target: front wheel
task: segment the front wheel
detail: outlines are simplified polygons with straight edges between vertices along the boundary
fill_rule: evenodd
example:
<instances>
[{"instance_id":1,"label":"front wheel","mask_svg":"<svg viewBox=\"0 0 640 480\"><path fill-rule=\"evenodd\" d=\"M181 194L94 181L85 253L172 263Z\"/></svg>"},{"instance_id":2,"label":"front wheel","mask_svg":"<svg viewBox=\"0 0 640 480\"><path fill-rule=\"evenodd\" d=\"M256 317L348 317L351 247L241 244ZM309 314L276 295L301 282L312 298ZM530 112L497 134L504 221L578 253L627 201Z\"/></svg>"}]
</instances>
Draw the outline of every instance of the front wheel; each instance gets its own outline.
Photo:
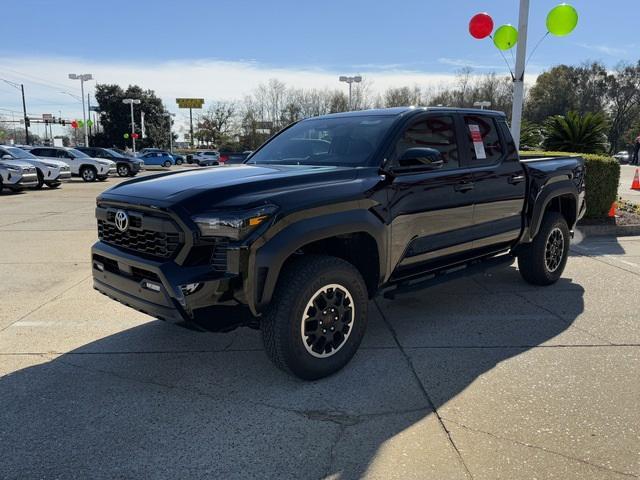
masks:
<instances>
[{"instance_id":1,"label":"front wheel","mask_svg":"<svg viewBox=\"0 0 640 480\"><path fill-rule=\"evenodd\" d=\"M311 380L323 378L340 370L349 362L359 347L366 328L368 300L366 285L358 270L348 262L334 257L309 255L296 259L283 270L271 303L261 322L263 342L267 353L277 367L302 379Z\"/></svg>"},{"instance_id":2,"label":"front wheel","mask_svg":"<svg viewBox=\"0 0 640 480\"><path fill-rule=\"evenodd\" d=\"M44 183L44 176L41 170L39 169L37 169L37 183L35 187L33 188L37 189L41 189L43 187Z\"/></svg>"},{"instance_id":3,"label":"front wheel","mask_svg":"<svg viewBox=\"0 0 640 480\"><path fill-rule=\"evenodd\" d=\"M96 170L92 167L83 167L81 171L80 170L80 175L85 182L93 182L97 179L97 174Z\"/></svg>"},{"instance_id":4,"label":"front wheel","mask_svg":"<svg viewBox=\"0 0 640 480\"><path fill-rule=\"evenodd\" d=\"M522 246L518 256L518 264L521 275L527 282L535 285L546 286L556 283L563 273L568 257L570 242L570 232L565 218L557 212L548 212L545 216L539 231L532 243Z\"/></svg>"},{"instance_id":5,"label":"front wheel","mask_svg":"<svg viewBox=\"0 0 640 480\"><path fill-rule=\"evenodd\" d=\"M129 166L125 164L120 164L122 165L118 165L117 170L118 175L121 177L126 177L130 175L131 170Z\"/></svg>"}]
</instances>

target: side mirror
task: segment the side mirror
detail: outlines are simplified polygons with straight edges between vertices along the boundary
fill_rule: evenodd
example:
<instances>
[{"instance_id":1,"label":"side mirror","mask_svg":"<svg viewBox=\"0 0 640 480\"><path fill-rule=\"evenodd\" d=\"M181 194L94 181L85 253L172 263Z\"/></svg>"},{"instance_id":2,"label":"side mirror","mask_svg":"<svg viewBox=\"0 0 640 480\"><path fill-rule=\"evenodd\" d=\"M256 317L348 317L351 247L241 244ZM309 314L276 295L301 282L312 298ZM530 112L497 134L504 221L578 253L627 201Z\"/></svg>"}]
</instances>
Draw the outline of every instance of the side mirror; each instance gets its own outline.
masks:
<instances>
[{"instance_id":1,"label":"side mirror","mask_svg":"<svg viewBox=\"0 0 640 480\"><path fill-rule=\"evenodd\" d=\"M2 156L2 160L13 160L13 157L10 155L6 154Z\"/></svg>"},{"instance_id":2,"label":"side mirror","mask_svg":"<svg viewBox=\"0 0 640 480\"><path fill-rule=\"evenodd\" d=\"M423 170L434 170L442 168L444 165L444 161L442 155L438 150L430 148L408 148L398 161L398 166L400 170L410 169Z\"/></svg>"}]
</instances>

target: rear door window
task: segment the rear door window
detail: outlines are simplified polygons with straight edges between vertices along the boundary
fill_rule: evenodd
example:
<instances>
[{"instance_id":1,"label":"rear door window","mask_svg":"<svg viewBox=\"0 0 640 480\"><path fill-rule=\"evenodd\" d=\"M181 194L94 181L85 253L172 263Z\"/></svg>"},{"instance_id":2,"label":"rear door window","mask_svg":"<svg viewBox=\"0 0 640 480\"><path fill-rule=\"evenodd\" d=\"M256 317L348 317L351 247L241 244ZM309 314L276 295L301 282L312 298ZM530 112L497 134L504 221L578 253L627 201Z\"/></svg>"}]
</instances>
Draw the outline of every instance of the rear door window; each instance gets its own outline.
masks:
<instances>
[{"instance_id":1,"label":"rear door window","mask_svg":"<svg viewBox=\"0 0 640 480\"><path fill-rule=\"evenodd\" d=\"M491 116L471 115L465 115L464 120L470 148L469 155L471 162L471 166L481 164L489 164L498 163L501 159L504 153L504 147L502 144L495 121Z\"/></svg>"},{"instance_id":2,"label":"rear door window","mask_svg":"<svg viewBox=\"0 0 640 480\"><path fill-rule=\"evenodd\" d=\"M429 148L437 150L441 153L444 164L443 168L448 169L457 168L459 165L459 157L454 118L451 116L442 116L430 115L428 117L418 120L407 128L396 145L395 154L395 158L398 159L403 155L405 151L411 148Z\"/></svg>"}]
</instances>

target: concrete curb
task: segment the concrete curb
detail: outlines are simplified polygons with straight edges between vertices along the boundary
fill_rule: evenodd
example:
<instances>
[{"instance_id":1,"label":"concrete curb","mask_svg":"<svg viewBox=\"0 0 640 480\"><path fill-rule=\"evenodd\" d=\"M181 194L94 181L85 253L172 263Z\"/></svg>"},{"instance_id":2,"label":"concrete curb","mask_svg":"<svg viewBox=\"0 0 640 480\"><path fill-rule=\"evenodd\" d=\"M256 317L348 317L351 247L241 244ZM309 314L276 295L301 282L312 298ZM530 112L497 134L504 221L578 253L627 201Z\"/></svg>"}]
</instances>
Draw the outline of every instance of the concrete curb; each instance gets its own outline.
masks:
<instances>
[{"instance_id":1,"label":"concrete curb","mask_svg":"<svg viewBox=\"0 0 640 480\"><path fill-rule=\"evenodd\" d=\"M626 236L636 236L640 235L640 225L579 225L575 228L585 237L602 236L615 236L619 237Z\"/></svg>"}]
</instances>

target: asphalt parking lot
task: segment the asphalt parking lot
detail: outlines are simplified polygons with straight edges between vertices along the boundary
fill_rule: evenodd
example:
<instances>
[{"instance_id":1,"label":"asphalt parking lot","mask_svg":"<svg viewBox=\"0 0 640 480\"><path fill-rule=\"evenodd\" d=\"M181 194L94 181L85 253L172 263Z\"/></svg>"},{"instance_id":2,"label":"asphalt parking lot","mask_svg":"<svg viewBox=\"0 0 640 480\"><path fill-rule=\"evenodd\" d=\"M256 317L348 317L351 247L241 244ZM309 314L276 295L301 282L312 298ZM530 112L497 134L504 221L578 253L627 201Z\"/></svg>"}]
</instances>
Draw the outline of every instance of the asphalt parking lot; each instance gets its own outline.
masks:
<instances>
[{"instance_id":1,"label":"asphalt parking lot","mask_svg":"<svg viewBox=\"0 0 640 480\"><path fill-rule=\"evenodd\" d=\"M0 479L94 478L230 478L529 479L616 479L640 477L640 318L637 301L640 289L640 237L582 239L579 235L563 279L556 286L540 289L523 283L515 265L442 285L391 301L377 299L371 304L369 330L355 359L339 375L308 384L276 371L263 352L259 332L243 328L228 334L198 333L164 323L113 302L92 289L89 250L97 235L93 215L96 194L120 180L111 178L105 183L86 184L76 179L59 189L0 195Z\"/></svg>"}]
</instances>

